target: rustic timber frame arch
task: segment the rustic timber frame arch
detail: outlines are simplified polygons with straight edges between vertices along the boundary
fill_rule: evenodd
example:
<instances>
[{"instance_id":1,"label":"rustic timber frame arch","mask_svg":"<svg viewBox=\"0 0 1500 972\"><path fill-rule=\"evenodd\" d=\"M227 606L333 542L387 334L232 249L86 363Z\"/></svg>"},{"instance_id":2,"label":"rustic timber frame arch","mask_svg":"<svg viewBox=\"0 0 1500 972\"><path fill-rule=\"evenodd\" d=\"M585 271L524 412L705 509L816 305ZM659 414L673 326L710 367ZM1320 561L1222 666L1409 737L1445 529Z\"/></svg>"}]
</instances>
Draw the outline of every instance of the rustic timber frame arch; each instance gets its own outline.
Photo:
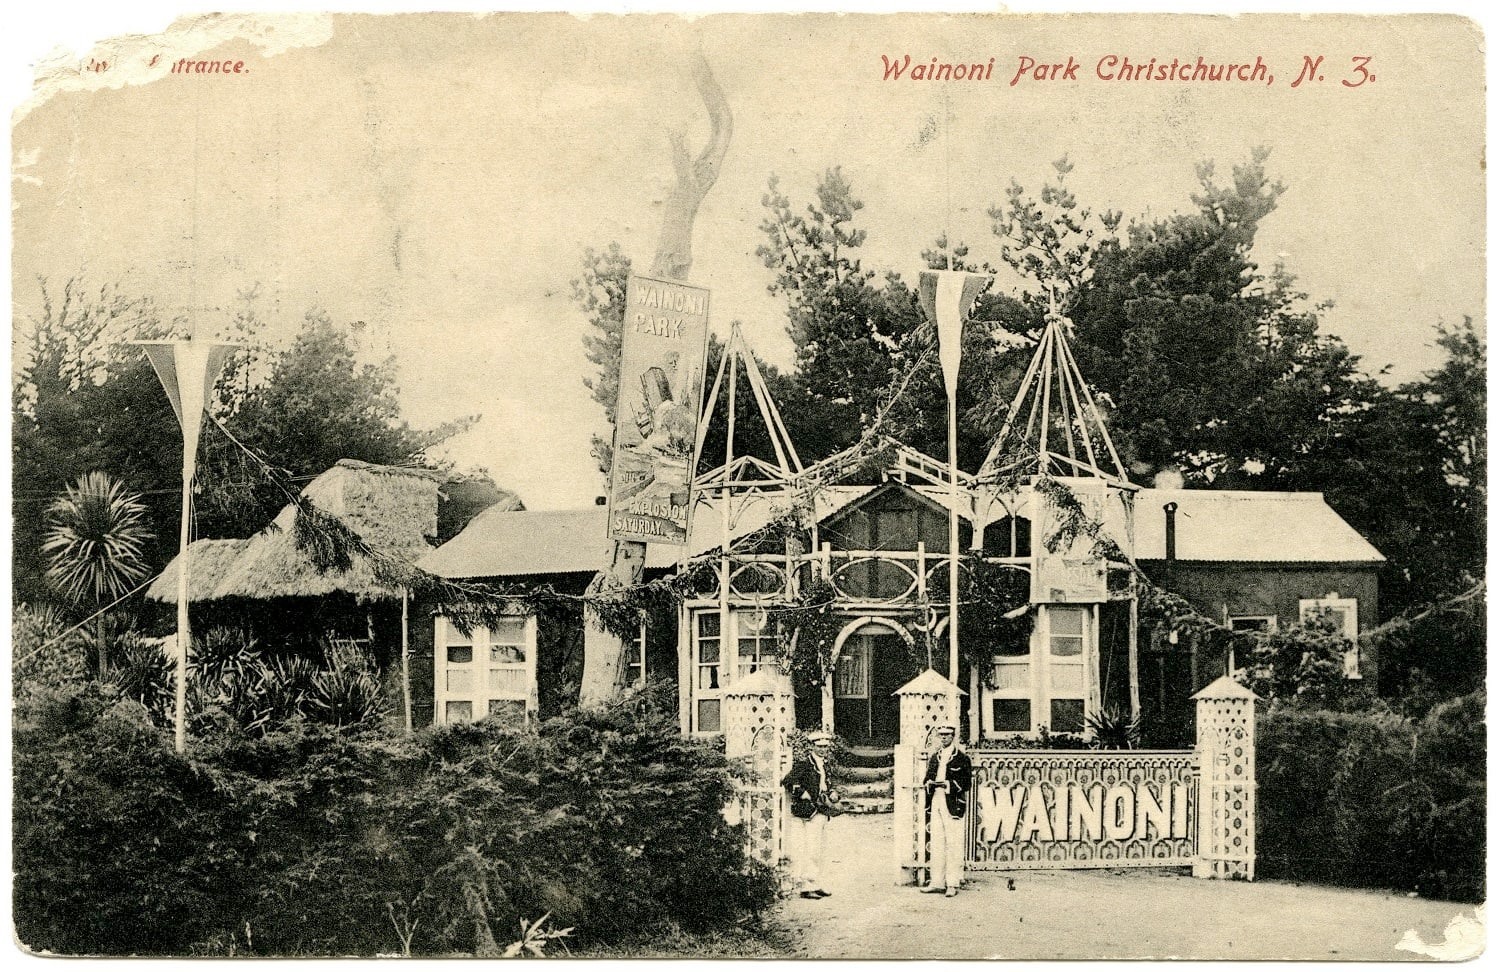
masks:
<instances>
[{"instance_id":1,"label":"rustic timber frame arch","mask_svg":"<svg viewBox=\"0 0 1500 972\"><path fill-rule=\"evenodd\" d=\"M822 689L822 728L832 733L834 725L834 680L837 660L847 640L870 625L886 628L900 636L910 649L915 647L915 639L898 618L876 615L862 615L851 619L843 628L835 639L828 658L827 669Z\"/></svg>"}]
</instances>

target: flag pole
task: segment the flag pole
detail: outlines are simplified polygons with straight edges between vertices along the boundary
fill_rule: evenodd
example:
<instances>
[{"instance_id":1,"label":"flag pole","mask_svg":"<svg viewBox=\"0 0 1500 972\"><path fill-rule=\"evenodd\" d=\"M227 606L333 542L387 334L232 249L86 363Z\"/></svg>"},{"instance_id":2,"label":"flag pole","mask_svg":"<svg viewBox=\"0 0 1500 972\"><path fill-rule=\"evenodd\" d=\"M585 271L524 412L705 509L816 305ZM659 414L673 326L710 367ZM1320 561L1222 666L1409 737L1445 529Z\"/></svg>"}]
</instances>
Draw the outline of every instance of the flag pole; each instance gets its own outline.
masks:
<instances>
[{"instance_id":1,"label":"flag pole","mask_svg":"<svg viewBox=\"0 0 1500 972\"><path fill-rule=\"evenodd\" d=\"M959 552L958 509L959 495L956 422L956 381L947 387L948 448L950 489L949 518L950 573L949 580L949 626L948 633L949 649L950 717L956 723L959 717L958 679L959 639L958 627L959 611Z\"/></svg>"},{"instance_id":2,"label":"flag pole","mask_svg":"<svg viewBox=\"0 0 1500 972\"><path fill-rule=\"evenodd\" d=\"M190 644L189 589L189 552L193 479L203 416L214 384L227 353L237 343L197 338L195 331L185 340L141 340L126 342L142 347L159 378L183 433L181 508L179 540L177 598L177 642L174 702L174 747L177 753L185 752L186 736L185 720L187 663Z\"/></svg>"},{"instance_id":3,"label":"flag pole","mask_svg":"<svg viewBox=\"0 0 1500 972\"><path fill-rule=\"evenodd\" d=\"M960 568L958 515L960 501L957 437L957 392L964 320L987 280L984 276L950 269L924 271L919 274L918 297L924 313L935 326L947 406L949 504L949 601L948 660L950 716L955 721L959 718L960 690L958 686L959 672L959 572Z\"/></svg>"},{"instance_id":4,"label":"flag pole","mask_svg":"<svg viewBox=\"0 0 1500 972\"><path fill-rule=\"evenodd\" d=\"M185 718L186 698L186 670L190 640L188 561L188 554L191 514L191 485L195 470L196 449L190 449L185 435L182 469L182 485L179 541L177 599L177 643L174 702L174 748L178 754L185 752L186 734Z\"/></svg>"}]
</instances>

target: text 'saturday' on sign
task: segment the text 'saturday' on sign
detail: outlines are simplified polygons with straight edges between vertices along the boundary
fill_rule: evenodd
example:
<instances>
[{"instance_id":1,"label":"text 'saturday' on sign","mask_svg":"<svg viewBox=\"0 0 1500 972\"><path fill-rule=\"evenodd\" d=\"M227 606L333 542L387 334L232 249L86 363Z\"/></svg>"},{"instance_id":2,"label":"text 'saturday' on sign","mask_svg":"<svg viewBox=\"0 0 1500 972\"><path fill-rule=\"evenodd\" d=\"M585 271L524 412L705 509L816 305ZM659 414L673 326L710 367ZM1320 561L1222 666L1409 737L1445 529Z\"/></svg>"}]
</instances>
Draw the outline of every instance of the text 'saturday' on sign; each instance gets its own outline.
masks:
<instances>
[{"instance_id":1,"label":"text 'saturday' on sign","mask_svg":"<svg viewBox=\"0 0 1500 972\"><path fill-rule=\"evenodd\" d=\"M611 540L686 545L692 506L691 485L706 366L709 294L706 289L634 275L628 279L622 334L621 366L609 491L608 535Z\"/></svg>"}]
</instances>

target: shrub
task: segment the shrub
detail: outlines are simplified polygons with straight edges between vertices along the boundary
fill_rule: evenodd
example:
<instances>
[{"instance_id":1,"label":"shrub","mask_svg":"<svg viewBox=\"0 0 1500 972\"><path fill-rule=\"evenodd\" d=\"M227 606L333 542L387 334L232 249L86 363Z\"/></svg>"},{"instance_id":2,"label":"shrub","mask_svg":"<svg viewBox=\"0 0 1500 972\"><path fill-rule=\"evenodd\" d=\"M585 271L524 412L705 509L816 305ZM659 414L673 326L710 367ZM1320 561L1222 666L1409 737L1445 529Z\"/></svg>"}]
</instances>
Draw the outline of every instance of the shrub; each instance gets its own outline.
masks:
<instances>
[{"instance_id":1,"label":"shrub","mask_svg":"<svg viewBox=\"0 0 1500 972\"><path fill-rule=\"evenodd\" d=\"M96 683L76 689L39 690L17 709L14 761L14 907L16 935L31 948L71 954L168 954L185 952L194 941L231 922L236 902L226 877L240 872L247 846L246 836L229 825L229 806L211 770L176 754L141 706Z\"/></svg>"},{"instance_id":2,"label":"shrub","mask_svg":"<svg viewBox=\"0 0 1500 972\"><path fill-rule=\"evenodd\" d=\"M1428 718L1416 723L1384 708L1345 712L1275 705L1259 719L1257 735L1258 824L1257 838L1258 871L1265 876L1421 891L1425 894L1479 900L1483 892L1484 828L1484 740L1482 695L1475 694L1435 708Z\"/></svg>"},{"instance_id":3,"label":"shrub","mask_svg":"<svg viewBox=\"0 0 1500 972\"><path fill-rule=\"evenodd\" d=\"M1486 846L1486 746L1484 721L1485 693L1478 691L1436 706L1417 724L1416 743L1412 758L1416 772L1397 792L1402 810L1392 837L1409 847L1409 870L1415 874L1415 886L1425 894L1475 901L1484 900L1483 864Z\"/></svg>"},{"instance_id":4,"label":"shrub","mask_svg":"<svg viewBox=\"0 0 1500 972\"><path fill-rule=\"evenodd\" d=\"M89 649L86 636L80 631L69 631L69 626L56 609L48 605L17 604L14 608L12 620L12 671L14 692L19 693L25 683L55 686L80 683L87 678L85 657Z\"/></svg>"},{"instance_id":5,"label":"shrub","mask_svg":"<svg viewBox=\"0 0 1500 972\"><path fill-rule=\"evenodd\" d=\"M187 716L191 730L200 735L225 718L251 733L262 734L297 716L343 728L372 724L384 716L388 707L374 660L364 646L334 641L324 642L321 661L290 653L265 651L254 639L228 628L214 626L195 639L187 673ZM158 725L171 726L174 717L175 669L171 653L176 644L170 639L150 639L133 635L117 643L113 655L123 661L108 677L123 694L144 704Z\"/></svg>"},{"instance_id":6,"label":"shrub","mask_svg":"<svg viewBox=\"0 0 1500 972\"><path fill-rule=\"evenodd\" d=\"M500 954L522 926L548 913L582 945L630 941L664 929L708 930L754 914L774 898L773 875L744 857L742 832L721 814L731 786L724 757L713 748L678 732L671 706L641 695L613 708L571 711L528 731L489 721L401 735L374 727L342 728L296 717L258 736L231 719L203 719L190 756L178 756L140 705L98 684L34 694L16 715L16 928L28 946L62 953L149 954Z\"/></svg>"},{"instance_id":7,"label":"shrub","mask_svg":"<svg viewBox=\"0 0 1500 972\"><path fill-rule=\"evenodd\" d=\"M1262 700L1286 700L1297 698L1311 702L1325 701L1340 694L1346 687L1343 658L1350 645L1332 612L1324 611L1300 625L1294 625L1285 630L1262 633L1255 636L1248 663L1241 678Z\"/></svg>"}]
</instances>

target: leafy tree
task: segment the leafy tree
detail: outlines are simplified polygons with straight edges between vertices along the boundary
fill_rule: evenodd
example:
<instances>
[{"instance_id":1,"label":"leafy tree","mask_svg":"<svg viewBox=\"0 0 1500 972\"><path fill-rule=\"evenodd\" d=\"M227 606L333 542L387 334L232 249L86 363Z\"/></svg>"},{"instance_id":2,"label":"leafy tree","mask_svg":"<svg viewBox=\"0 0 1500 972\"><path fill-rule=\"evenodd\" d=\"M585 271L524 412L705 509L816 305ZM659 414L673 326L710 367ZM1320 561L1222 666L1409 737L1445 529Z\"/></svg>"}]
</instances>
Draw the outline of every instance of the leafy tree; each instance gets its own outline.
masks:
<instances>
[{"instance_id":1,"label":"leafy tree","mask_svg":"<svg viewBox=\"0 0 1500 972\"><path fill-rule=\"evenodd\" d=\"M573 299L588 316L590 328L583 337L586 358L596 369L594 375L585 377L584 383L603 410L612 431L618 398L623 322L626 296L625 291L632 264L617 243L613 242L604 250L585 249L581 276L571 281ZM592 439L594 453L602 473L607 475L610 468L612 443L610 439L594 435Z\"/></svg>"},{"instance_id":2,"label":"leafy tree","mask_svg":"<svg viewBox=\"0 0 1500 972\"><path fill-rule=\"evenodd\" d=\"M1057 178L1043 187L1035 201L1015 179L1009 184L1006 203L989 207L993 233L1003 241L1001 256L1005 263L1034 286L1023 290L1021 299L1038 315L1055 305L1059 313L1069 314L1085 283L1092 278L1094 257L1103 250L1118 250L1118 230L1123 215L1117 211L1096 212L1081 205L1065 182L1075 166L1065 156L1052 164Z\"/></svg>"},{"instance_id":3,"label":"leafy tree","mask_svg":"<svg viewBox=\"0 0 1500 972\"><path fill-rule=\"evenodd\" d=\"M48 559L47 578L78 608L95 614L97 670L102 675L108 668L103 611L151 572L143 554L151 534L146 522L147 511L137 495L128 492L122 483L98 471L85 474L47 509L47 530L41 549Z\"/></svg>"},{"instance_id":4,"label":"leafy tree","mask_svg":"<svg viewBox=\"0 0 1500 972\"><path fill-rule=\"evenodd\" d=\"M166 321L150 299L126 296L113 286L91 291L75 279L58 291L41 284L39 310L20 327L19 369L13 392L13 428L15 596L36 603L53 596L41 550L46 505L69 483L91 470L103 470L138 487L150 536L143 543L142 558L155 570L175 554L180 492L181 433L150 362L127 340L165 337L181 329L180 322ZM393 361L362 365L356 338L363 325L337 326L325 314L314 312L288 346L231 355L208 409L239 440L289 476L303 481L346 457L381 464L433 464L424 451L467 428L475 418L460 419L431 430L414 430L401 418ZM243 536L260 529L288 498L235 443L211 427L203 436L195 499L195 525L200 536ZM253 290L228 326L230 331L253 342L262 328L253 311Z\"/></svg>"},{"instance_id":5,"label":"leafy tree","mask_svg":"<svg viewBox=\"0 0 1500 972\"><path fill-rule=\"evenodd\" d=\"M111 286L92 291L74 279L58 291L41 282L39 312L18 323L18 371L13 387L12 465L13 513L12 546L13 590L17 599L41 604L57 594L45 576L47 566L42 551L46 509L67 486L91 471L102 470L135 486L148 509L147 522L156 537L175 537L180 486L180 434L169 404L146 357L124 340L165 335L170 328L150 300L125 296ZM150 563L160 563L163 550L149 537L143 541L143 556Z\"/></svg>"},{"instance_id":6,"label":"leafy tree","mask_svg":"<svg viewBox=\"0 0 1500 972\"><path fill-rule=\"evenodd\" d=\"M478 416L460 419L427 431L412 429L401 416L394 358L375 364L359 362L357 339L364 326L361 322L342 329L321 311L309 311L301 330L288 346L267 356L266 378L239 397L224 423L240 442L294 479L306 480L346 458L386 465L432 465L423 453L428 448L467 429ZM257 465L232 443L219 440L204 464L215 471L202 476L205 488L217 491L199 501L207 514L200 528L203 535L244 535L261 528L288 499L278 486L259 477ZM254 502L244 502L247 490Z\"/></svg>"},{"instance_id":7,"label":"leafy tree","mask_svg":"<svg viewBox=\"0 0 1500 972\"><path fill-rule=\"evenodd\" d=\"M1073 347L1082 371L1109 409L1108 424L1135 477L1147 477L1164 468L1179 468L1190 486L1323 491L1330 504L1390 558L1381 589L1388 614L1465 590L1478 577L1483 558L1483 349L1470 324L1438 332L1449 361L1419 381L1392 390L1367 373L1340 339L1319 332L1324 304L1313 304L1282 265L1263 273L1251 257L1258 227L1275 209L1284 187L1266 174L1267 150L1260 149L1222 186L1210 164L1201 165L1194 211L1129 225L1122 240L1106 230L1089 235L1085 210L1064 188L1065 167L1036 203L1013 185L1006 210L991 210L1008 262L1040 289L1051 288L1074 324Z\"/></svg>"},{"instance_id":8,"label":"leafy tree","mask_svg":"<svg viewBox=\"0 0 1500 972\"><path fill-rule=\"evenodd\" d=\"M1443 365L1424 376L1422 380L1404 385L1400 390L1404 397L1426 403L1436 411L1437 433L1443 448L1443 471L1446 478L1465 493L1464 503L1482 518L1487 490L1486 463L1486 349L1475 331L1473 318L1465 317L1461 325L1451 328L1439 323L1437 344L1447 354Z\"/></svg>"},{"instance_id":9,"label":"leafy tree","mask_svg":"<svg viewBox=\"0 0 1500 972\"><path fill-rule=\"evenodd\" d=\"M855 226L856 215L864 206L839 168L827 170L815 188L816 202L797 213L773 174L762 203L767 215L760 226L768 241L755 251L766 267L776 272L769 291L787 299L788 333L796 349L798 395L782 405L796 414L805 433L800 442L812 458L824 457L852 443L877 416L895 376L895 351L923 320L913 293L895 274L888 274L880 286L875 271L862 266L859 249L868 234Z\"/></svg>"}]
</instances>

